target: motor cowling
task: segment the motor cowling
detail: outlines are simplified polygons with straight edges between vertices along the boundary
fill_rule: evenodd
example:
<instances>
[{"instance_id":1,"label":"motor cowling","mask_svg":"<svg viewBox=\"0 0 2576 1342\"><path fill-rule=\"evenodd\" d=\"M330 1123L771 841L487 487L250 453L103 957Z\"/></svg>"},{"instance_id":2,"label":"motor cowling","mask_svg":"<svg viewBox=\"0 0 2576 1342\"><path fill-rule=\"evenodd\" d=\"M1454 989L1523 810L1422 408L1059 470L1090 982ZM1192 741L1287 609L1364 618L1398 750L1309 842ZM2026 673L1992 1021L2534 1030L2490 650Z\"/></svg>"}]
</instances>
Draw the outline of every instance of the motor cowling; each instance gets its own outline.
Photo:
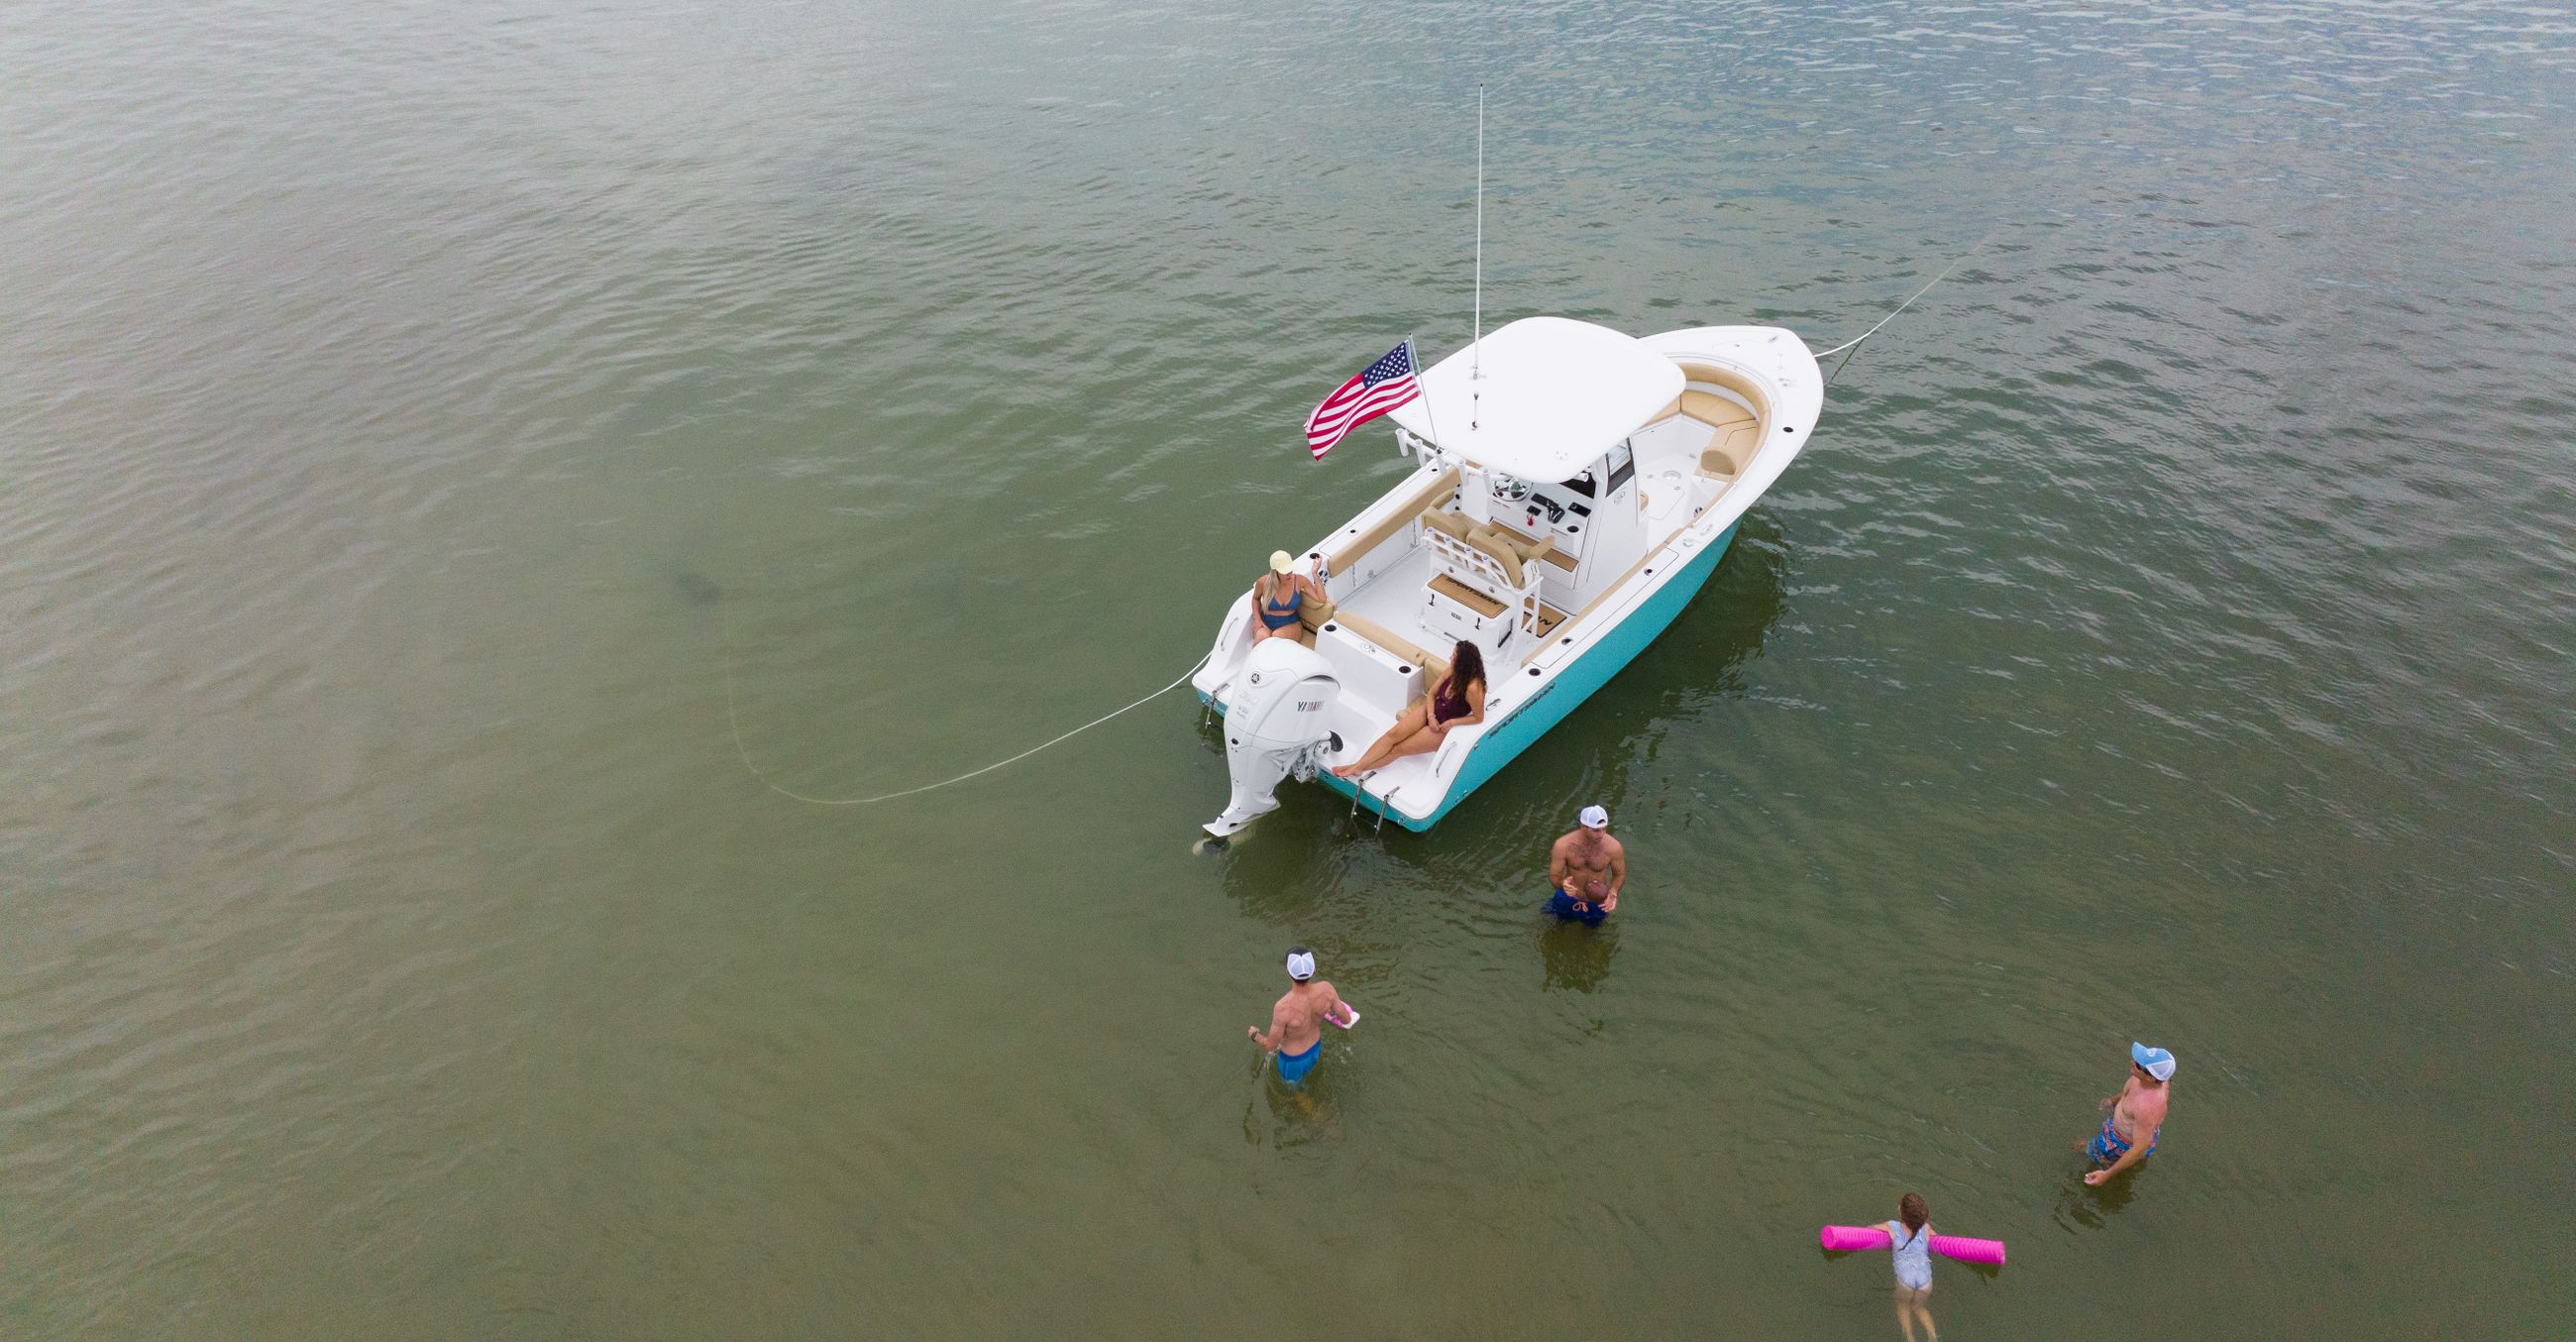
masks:
<instances>
[{"instance_id":1,"label":"motor cowling","mask_svg":"<svg viewBox=\"0 0 2576 1342\"><path fill-rule=\"evenodd\" d=\"M1232 790L1227 810L1204 827L1212 836L1229 836L1277 806L1275 787L1290 771L1320 759L1332 742L1330 723L1341 685L1327 661L1317 653L1289 639L1271 639L1255 644L1227 692L1224 731Z\"/></svg>"}]
</instances>

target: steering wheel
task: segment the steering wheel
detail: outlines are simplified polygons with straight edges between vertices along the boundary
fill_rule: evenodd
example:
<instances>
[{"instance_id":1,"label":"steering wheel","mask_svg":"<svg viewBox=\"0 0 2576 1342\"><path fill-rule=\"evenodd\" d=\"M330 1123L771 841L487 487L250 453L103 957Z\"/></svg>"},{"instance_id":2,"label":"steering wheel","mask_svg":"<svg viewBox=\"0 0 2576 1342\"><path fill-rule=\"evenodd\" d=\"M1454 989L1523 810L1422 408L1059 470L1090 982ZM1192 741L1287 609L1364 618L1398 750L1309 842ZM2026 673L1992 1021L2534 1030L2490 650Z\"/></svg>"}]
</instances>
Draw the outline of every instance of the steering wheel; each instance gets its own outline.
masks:
<instances>
[{"instance_id":1,"label":"steering wheel","mask_svg":"<svg viewBox=\"0 0 2576 1342\"><path fill-rule=\"evenodd\" d=\"M1532 488L1531 482L1515 476L1498 472L1493 475L1489 483L1490 494L1495 500L1511 503L1517 503L1525 500L1530 496Z\"/></svg>"}]
</instances>

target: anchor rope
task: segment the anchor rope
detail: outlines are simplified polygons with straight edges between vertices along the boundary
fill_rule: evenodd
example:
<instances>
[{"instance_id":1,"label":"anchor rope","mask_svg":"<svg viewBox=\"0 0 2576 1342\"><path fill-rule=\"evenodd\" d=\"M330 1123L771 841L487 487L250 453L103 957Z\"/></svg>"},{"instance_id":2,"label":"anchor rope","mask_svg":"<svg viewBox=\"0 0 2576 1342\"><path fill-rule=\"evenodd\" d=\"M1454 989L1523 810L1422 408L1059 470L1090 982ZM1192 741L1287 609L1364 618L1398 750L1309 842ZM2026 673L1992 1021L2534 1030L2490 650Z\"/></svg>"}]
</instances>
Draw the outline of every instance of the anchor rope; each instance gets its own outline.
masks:
<instances>
[{"instance_id":1,"label":"anchor rope","mask_svg":"<svg viewBox=\"0 0 2576 1342\"><path fill-rule=\"evenodd\" d=\"M1993 236L1992 230L1954 260L1896 308L1857 338L1815 354L1818 362L1844 351L1857 351L1858 346L1876 334L1984 246ZM1849 362L1851 355L1847 356L1825 380L1829 386Z\"/></svg>"},{"instance_id":2,"label":"anchor rope","mask_svg":"<svg viewBox=\"0 0 2576 1342\"><path fill-rule=\"evenodd\" d=\"M931 792L976 778L1026 759L1164 695L1187 681L1207 659L1204 654L1170 683L1126 705L1020 753L973 770L940 781L901 790L861 797L820 797L799 792L774 781L754 762L744 742L737 705L735 655L729 616L722 614L727 715L737 753L748 771L769 790L799 802L822 806L863 806Z\"/></svg>"}]
</instances>

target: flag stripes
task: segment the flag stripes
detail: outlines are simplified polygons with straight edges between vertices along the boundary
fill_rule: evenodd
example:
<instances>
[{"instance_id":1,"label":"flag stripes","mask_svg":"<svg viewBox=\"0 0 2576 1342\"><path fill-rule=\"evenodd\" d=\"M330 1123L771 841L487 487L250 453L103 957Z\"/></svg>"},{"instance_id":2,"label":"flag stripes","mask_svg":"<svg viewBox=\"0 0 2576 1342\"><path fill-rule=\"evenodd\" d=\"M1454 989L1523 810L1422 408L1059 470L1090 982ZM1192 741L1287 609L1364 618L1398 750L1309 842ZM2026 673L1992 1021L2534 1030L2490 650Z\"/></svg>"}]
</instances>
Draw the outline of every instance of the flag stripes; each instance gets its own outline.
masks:
<instances>
[{"instance_id":1,"label":"flag stripes","mask_svg":"<svg viewBox=\"0 0 2576 1342\"><path fill-rule=\"evenodd\" d=\"M1361 423L1411 402L1419 396L1420 388L1412 356L1411 340L1406 341L1334 390L1309 417L1305 433L1312 458L1319 459Z\"/></svg>"}]
</instances>

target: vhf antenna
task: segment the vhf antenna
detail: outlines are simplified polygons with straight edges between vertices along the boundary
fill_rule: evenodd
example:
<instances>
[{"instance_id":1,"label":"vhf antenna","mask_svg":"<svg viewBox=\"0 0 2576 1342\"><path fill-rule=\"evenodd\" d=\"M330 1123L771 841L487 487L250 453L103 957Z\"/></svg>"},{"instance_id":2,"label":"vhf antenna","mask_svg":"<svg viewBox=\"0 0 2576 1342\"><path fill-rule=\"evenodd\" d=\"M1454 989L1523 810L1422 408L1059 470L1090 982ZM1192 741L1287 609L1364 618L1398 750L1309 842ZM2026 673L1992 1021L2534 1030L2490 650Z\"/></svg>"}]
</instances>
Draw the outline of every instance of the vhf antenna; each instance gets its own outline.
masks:
<instances>
[{"instance_id":1,"label":"vhf antenna","mask_svg":"<svg viewBox=\"0 0 2576 1342\"><path fill-rule=\"evenodd\" d=\"M1482 202L1484 173L1484 89L1480 81L1478 89L1477 161L1475 248L1474 334L1471 340L1471 433L1477 429L1480 410L1480 383Z\"/></svg>"},{"instance_id":2,"label":"vhf antenna","mask_svg":"<svg viewBox=\"0 0 2576 1342\"><path fill-rule=\"evenodd\" d=\"M1484 386L1476 386L1484 377L1484 291L1484 85L1476 85L1476 336L1466 344L1466 431L1476 434L1476 412L1484 409Z\"/></svg>"}]
</instances>

